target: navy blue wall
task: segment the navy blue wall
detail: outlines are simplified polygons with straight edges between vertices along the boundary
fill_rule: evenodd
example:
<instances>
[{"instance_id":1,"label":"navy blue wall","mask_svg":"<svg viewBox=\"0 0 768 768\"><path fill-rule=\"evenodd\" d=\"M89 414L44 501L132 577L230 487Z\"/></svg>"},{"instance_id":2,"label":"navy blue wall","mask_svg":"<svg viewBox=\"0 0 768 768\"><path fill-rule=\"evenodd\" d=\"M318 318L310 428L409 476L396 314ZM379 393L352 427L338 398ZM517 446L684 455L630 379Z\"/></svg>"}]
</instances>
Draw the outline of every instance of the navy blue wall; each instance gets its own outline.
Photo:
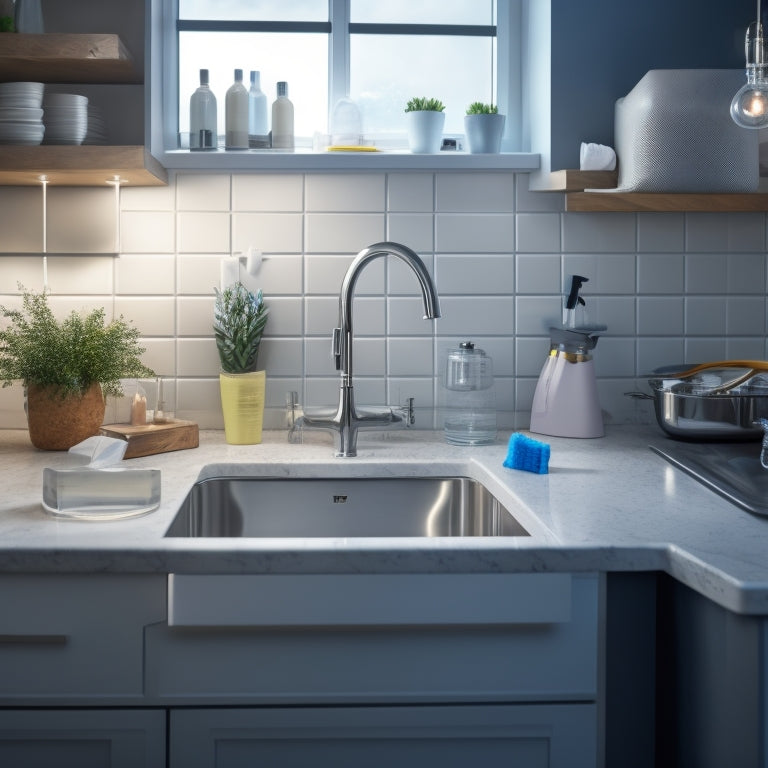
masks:
<instances>
[{"instance_id":1,"label":"navy blue wall","mask_svg":"<svg viewBox=\"0 0 768 768\"><path fill-rule=\"evenodd\" d=\"M580 141L589 141L613 145L614 102L629 91L648 70L674 68L744 68L744 37L747 26L756 16L756 0L552 0L552 62L551 169L578 168Z\"/></svg>"}]
</instances>

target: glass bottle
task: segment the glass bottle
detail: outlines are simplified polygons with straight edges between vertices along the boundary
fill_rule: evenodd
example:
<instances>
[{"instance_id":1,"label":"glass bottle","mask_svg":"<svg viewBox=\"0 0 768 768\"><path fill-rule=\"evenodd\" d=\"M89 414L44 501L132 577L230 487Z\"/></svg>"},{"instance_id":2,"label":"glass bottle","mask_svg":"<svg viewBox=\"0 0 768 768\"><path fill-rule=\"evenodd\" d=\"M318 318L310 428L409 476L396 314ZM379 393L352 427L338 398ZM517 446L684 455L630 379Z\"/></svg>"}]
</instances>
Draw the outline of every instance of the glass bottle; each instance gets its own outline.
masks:
<instances>
[{"instance_id":1,"label":"glass bottle","mask_svg":"<svg viewBox=\"0 0 768 768\"><path fill-rule=\"evenodd\" d=\"M277 98L272 105L272 148L294 149L294 106L288 98L288 83L280 80L277 84Z\"/></svg>"},{"instance_id":2,"label":"glass bottle","mask_svg":"<svg viewBox=\"0 0 768 768\"><path fill-rule=\"evenodd\" d=\"M190 140L189 145L191 150L214 150L218 147L217 126L217 105L216 98L209 86L209 69L200 69L200 85L192 95L190 99Z\"/></svg>"},{"instance_id":3,"label":"glass bottle","mask_svg":"<svg viewBox=\"0 0 768 768\"><path fill-rule=\"evenodd\" d=\"M260 88L260 71L250 71L249 107L249 147L254 148L269 147L267 105L267 98Z\"/></svg>"},{"instance_id":4,"label":"glass bottle","mask_svg":"<svg viewBox=\"0 0 768 768\"><path fill-rule=\"evenodd\" d=\"M234 69L235 81L227 91L225 99L225 146L226 150L248 149L248 91L243 84L243 69Z\"/></svg>"}]
</instances>

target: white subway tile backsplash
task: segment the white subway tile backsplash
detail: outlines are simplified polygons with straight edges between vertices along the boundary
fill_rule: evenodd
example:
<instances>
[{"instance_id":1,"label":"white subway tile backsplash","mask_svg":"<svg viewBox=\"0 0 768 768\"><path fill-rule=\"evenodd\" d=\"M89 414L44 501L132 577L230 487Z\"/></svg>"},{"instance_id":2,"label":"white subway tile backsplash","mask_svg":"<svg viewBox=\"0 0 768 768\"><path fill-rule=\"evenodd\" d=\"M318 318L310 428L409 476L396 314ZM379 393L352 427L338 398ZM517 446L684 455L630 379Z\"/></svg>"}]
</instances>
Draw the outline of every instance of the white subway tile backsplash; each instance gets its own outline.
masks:
<instances>
[{"instance_id":1,"label":"white subway tile backsplash","mask_svg":"<svg viewBox=\"0 0 768 768\"><path fill-rule=\"evenodd\" d=\"M125 211L121 214L120 229L120 253L174 253L176 245L175 224L175 214L171 211Z\"/></svg>"},{"instance_id":2,"label":"white subway tile backsplash","mask_svg":"<svg viewBox=\"0 0 768 768\"><path fill-rule=\"evenodd\" d=\"M54 187L48 190L47 201L47 249L48 254L61 253L115 253L119 250L118 239L118 212L114 190L110 188L78 188Z\"/></svg>"},{"instance_id":3,"label":"white subway tile backsplash","mask_svg":"<svg viewBox=\"0 0 768 768\"><path fill-rule=\"evenodd\" d=\"M655 421L648 407L622 394L645 384L645 375L658 366L727 358L762 358L768 356L768 276L765 263L766 214L566 214L563 194L529 192L527 175L498 172L306 174L172 174L168 187L122 189L120 203L120 256L86 255L95 240L114 228L117 200L111 189L91 199L90 192L58 188L54 195L60 208L57 246L70 244L75 255L42 257L41 196L39 189L0 190L0 250L17 251L0 259L0 305L20 306L16 280L35 290L42 289L45 262L55 316L104 306L107 317L122 313L140 328L145 363L176 384L178 417L195 419L203 428L223 428L218 382L219 362L212 330L214 287L219 285L221 259L254 246L267 256L256 275L239 274L249 290L263 289L270 315L259 358L268 375L266 427L283 427L285 392L296 390L303 405L330 405L338 400L339 375L330 356L330 333L338 323L338 296L344 275L356 252L386 238L414 248L435 278L444 316L436 321L424 321L421 291L412 271L397 258L379 258L364 269L354 291L356 401L361 404L399 403L414 395L419 426L442 428L435 404L441 392L439 378L446 349L469 339L493 357L500 428L528 428L534 387L549 349L549 324L560 322L563 296L573 273L590 278L583 288L589 321L608 325L594 352L601 404L608 422ZM0 396L0 426L24 426L21 389L13 386ZM109 401L109 416L125 416L125 402Z\"/></svg>"},{"instance_id":4,"label":"white subway tile backsplash","mask_svg":"<svg viewBox=\"0 0 768 768\"><path fill-rule=\"evenodd\" d=\"M685 256L681 253L637 253L637 267L638 271L637 280L638 292L645 294L682 294L685 286Z\"/></svg>"},{"instance_id":5,"label":"white subway tile backsplash","mask_svg":"<svg viewBox=\"0 0 768 768\"><path fill-rule=\"evenodd\" d=\"M109 295L111 305L111 297L114 290L114 257L100 256L102 257L52 256L47 259L48 286L52 292L67 294L88 294Z\"/></svg>"},{"instance_id":6,"label":"white subway tile backsplash","mask_svg":"<svg viewBox=\"0 0 768 768\"><path fill-rule=\"evenodd\" d=\"M517 246L517 251L536 253L559 253L561 249L560 214L520 213L516 216Z\"/></svg>"},{"instance_id":7,"label":"white subway tile backsplash","mask_svg":"<svg viewBox=\"0 0 768 768\"><path fill-rule=\"evenodd\" d=\"M177 179L177 211L194 211L205 212L230 210L230 193L231 183L229 175L211 174L178 174Z\"/></svg>"},{"instance_id":8,"label":"white subway tile backsplash","mask_svg":"<svg viewBox=\"0 0 768 768\"><path fill-rule=\"evenodd\" d=\"M512 176L507 174L485 173L441 173L436 176L436 211L442 213L449 212L464 213L468 212L483 213L514 213L514 185Z\"/></svg>"},{"instance_id":9,"label":"white subway tile backsplash","mask_svg":"<svg viewBox=\"0 0 768 768\"><path fill-rule=\"evenodd\" d=\"M305 177L306 193L306 211L311 212L380 212L384 210L385 194L385 176L378 174L312 174Z\"/></svg>"},{"instance_id":10,"label":"white subway tile backsplash","mask_svg":"<svg viewBox=\"0 0 768 768\"><path fill-rule=\"evenodd\" d=\"M126 297L116 296L114 303L114 310L115 316L123 315L125 319L138 328L143 337L172 337L176 332L175 306L177 300L173 297Z\"/></svg>"},{"instance_id":11,"label":"white subway tile backsplash","mask_svg":"<svg viewBox=\"0 0 768 768\"><path fill-rule=\"evenodd\" d=\"M637 330L640 335L659 336L682 336L685 331L685 303L683 297L639 297L637 307Z\"/></svg>"},{"instance_id":12,"label":"white subway tile backsplash","mask_svg":"<svg viewBox=\"0 0 768 768\"><path fill-rule=\"evenodd\" d=\"M637 244L639 253L651 253L666 252L671 253L683 251L685 246L685 214L679 213L639 213L637 217Z\"/></svg>"},{"instance_id":13,"label":"white subway tile backsplash","mask_svg":"<svg viewBox=\"0 0 768 768\"><path fill-rule=\"evenodd\" d=\"M195 297L185 296L179 297L176 302L177 329L175 334L179 337L204 337L213 335L213 326L215 297L212 291L210 296L202 297Z\"/></svg>"},{"instance_id":14,"label":"white subway tile backsplash","mask_svg":"<svg viewBox=\"0 0 768 768\"><path fill-rule=\"evenodd\" d=\"M33 187L2 187L0 191L0 253L42 253L44 249L42 221L43 217L43 199L41 189Z\"/></svg>"},{"instance_id":15,"label":"white subway tile backsplash","mask_svg":"<svg viewBox=\"0 0 768 768\"><path fill-rule=\"evenodd\" d=\"M438 252L451 253L468 253L472 252L489 253L510 253L514 252L515 234L515 218L513 214L468 214L457 213L453 214L439 214L435 216L436 234L435 247Z\"/></svg>"},{"instance_id":16,"label":"white subway tile backsplash","mask_svg":"<svg viewBox=\"0 0 768 768\"><path fill-rule=\"evenodd\" d=\"M432 214L434 210L434 175L429 173L392 173L387 176L388 210L392 212L404 212L408 213L425 212Z\"/></svg>"},{"instance_id":17,"label":"white subway tile backsplash","mask_svg":"<svg viewBox=\"0 0 768 768\"><path fill-rule=\"evenodd\" d=\"M416 214L392 213L387 216L387 230L386 239L405 245L420 254L424 252L432 252L434 248L434 220L432 214Z\"/></svg>"},{"instance_id":18,"label":"white subway tile backsplash","mask_svg":"<svg viewBox=\"0 0 768 768\"><path fill-rule=\"evenodd\" d=\"M460 256L444 255L436 255L436 281L441 295L454 294L465 296L495 294L514 294L515 262L513 255L493 256L473 254Z\"/></svg>"},{"instance_id":19,"label":"white subway tile backsplash","mask_svg":"<svg viewBox=\"0 0 768 768\"><path fill-rule=\"evenodd\" d=\"M271 212L291 212L300 213L303 209L304 194L303 189L303 177L299 175L265 174L232 176L232 211Z\"/></svg>"},{"instance_id":20,"label":"white subway tile backsplash","mask_svg":"<svg viewBox=\"0 0 768 768\"><path fill-rule=\"evenodd\" d=\"M146 255L130 254L121 256L114 261L115 291L116 295L175 295L176 290L175 259L171 254L160 254Z\"/></svg>"},{"instance_id":21,"label":"white subway tile backsplash","mask_svg":"<svg viewBox=\"0 0 768 768\"><path fill-rule=\"evenodd\" d=\"M636 247L636 218L634 214L624 213L616 213L606 216L602 213L565 213L563 217L563 239L562 246L565 253L609 253L634 252Z\"/></svg>"},{"instance_id":22,"label":"white subway tile backsplash","mask_svg":"<svg viewBox=\"0 0 768 768\"><path fill-rule=\"evenodd\" d=\"M588 282L584 283L581 293L585 298L596 293L608 294L635 294L636 264L636 254L612 254L606 253L599 255L567 255L563 257L563 293L570 291L570 275L580 275L588 278Z\"/></svg>"},{"instance_id":23,"label":"white subway tile backsplash","mask_svg":"<svg viewBox=\"0 0 768 768\"><path fill-rule=\"evenodd\" d=\"M233 251L245 253L250 247L265 254L277 253L290 254L299 254L302 250L303 234L302 230L303 222L301 214L295 213L233 213L232 221Z\"/></svg>"},{"instance_id":24,"label":"white subway tile backsplash","mask_svg":"<svg viewBox=\"0 0 768 768\"><path fill-rule=\"evenodd\" d=\"M721 297L694 297L687 297L685 301L686 335L691 336L705 336L724 335L726 331L726 299Z\"/></svg>"},{"instance_id":25,"label":"white subway tile backsplash","mask_svg":"<svg viewBox=\"0 0 768 768\"><path fill-rule=\"evenodd\" d=\"M517 270L516 279L516 294L528 294L533 293L537 294L561 291L561 255L531 254L517 254L516 259Z\"/></svg>"},{"instance_id":26,"label":"white subway tile backsplash","mask_svg":"<svg viewBox=\"0 0 768 768\"><path fill-rule=\"evenodd\" d=\"M213 253L226 254L230 252L230 214L226 212L181 212L177 213L178 239L178 251L185 253Z\"/></svg>"},{"instance_id":27,"label":"white subway tile backsplash","mask_svg":"<svg viewBox=\"0 0 768 768\"><path fill-rule=\"evenodd\" d=\"M693 252L721 252L725 251L738 252L761 251L765 249L765 215L757 213L687 213L686 218L686 250Z\"/></svg>"}]
</instances>

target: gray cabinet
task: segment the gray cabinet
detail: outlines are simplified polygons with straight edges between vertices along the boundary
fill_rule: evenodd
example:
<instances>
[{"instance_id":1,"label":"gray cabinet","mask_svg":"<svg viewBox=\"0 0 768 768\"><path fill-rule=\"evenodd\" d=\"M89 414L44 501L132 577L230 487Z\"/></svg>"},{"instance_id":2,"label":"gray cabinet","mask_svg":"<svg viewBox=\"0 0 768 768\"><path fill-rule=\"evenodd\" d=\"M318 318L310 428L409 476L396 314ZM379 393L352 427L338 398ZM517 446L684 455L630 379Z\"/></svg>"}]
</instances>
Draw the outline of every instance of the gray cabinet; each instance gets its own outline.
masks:
<instances>
[{"instance_id":1,"label":"gray cabinet","mask_svg":"<svg viewBox=\"0 0 768 768\"><path fill-rule=\"evenodd\" d=\"M165 711L116 709L104 710L32 710L0 710L0 765L16 768L141 768L166 768Z\"/></svg>"},{"instance_id":2,"label":"gray cabinet","mask_svg":"<svg viewBox=\"0 0 768 768\"><path fill-rule=\"evenodd\" d=\"M458 767L507 768L514 765L529 768L593 768L596 764L595 705L506 706L343 707L270 709L266 708L173 710L170 719L170 768L240 768L244 766L269 765L284 768L305 768L309 766L333 766L337 768L391 768Z\"/></svg>"}]
</instances>

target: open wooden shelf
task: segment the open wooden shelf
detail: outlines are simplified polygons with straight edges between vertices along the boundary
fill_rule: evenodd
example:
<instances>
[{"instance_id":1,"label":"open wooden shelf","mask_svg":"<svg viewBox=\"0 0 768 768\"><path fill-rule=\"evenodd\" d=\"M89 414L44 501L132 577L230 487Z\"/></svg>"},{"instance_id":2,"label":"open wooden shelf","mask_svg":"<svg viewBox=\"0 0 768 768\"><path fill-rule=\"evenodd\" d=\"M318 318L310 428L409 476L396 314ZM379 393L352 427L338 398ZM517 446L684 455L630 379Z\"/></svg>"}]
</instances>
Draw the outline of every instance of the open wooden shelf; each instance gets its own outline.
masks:
<instances>
[{"instance_id":1,"label":"open wooden shelf","mask_svg":"<svg viewBox=\"0 0 768 768\"><path fill-rule=\"evenodd\" d=\"M117 35L111 34L21 34L5 33L0 40L0 82L28 81L50 83L87 83L142 84L143 75L137 68L133 59Z\"/></svg>"},{"instance_id":2,"label":"open wooden shelf","mask_svg":"<svg viewBox=\"0 0 768 768\"><path fill-rule=\"evenodd\" d=\"M163 185L167 183L167 171L150 154L143 146L102 146L98 145L70 146L43 145L39 146L4 146L0 148L0 184L20 186L39 185L41 176L45 175L50 185L65 186L100 186L118 177L121 182L135 186L148 186Z\"/></svg>"},{"instance_id":3,"label":"open wooden shelf","mask_svg":"<svg viewBox=\"0 0 768 768\"><path fill-rule=\"evenodd\" d=\"M616 187L618 182L618 171L587 171L567 169L550 172L534 191L555 192L578 192L588 189L611 189Z\"/></svg>"},{"instance_id":4,"label":"open wooden shelf","mask_svg":"<svg viewBox=\"0 0 768 768\"><path fill-rule=\"evenodd\" d=\"M673 194L655 193L571 192L565 194L567 212L573 212L768 212L768 194L755 193L731 194L677 193Z\"/></svg>"}]
</instances>

